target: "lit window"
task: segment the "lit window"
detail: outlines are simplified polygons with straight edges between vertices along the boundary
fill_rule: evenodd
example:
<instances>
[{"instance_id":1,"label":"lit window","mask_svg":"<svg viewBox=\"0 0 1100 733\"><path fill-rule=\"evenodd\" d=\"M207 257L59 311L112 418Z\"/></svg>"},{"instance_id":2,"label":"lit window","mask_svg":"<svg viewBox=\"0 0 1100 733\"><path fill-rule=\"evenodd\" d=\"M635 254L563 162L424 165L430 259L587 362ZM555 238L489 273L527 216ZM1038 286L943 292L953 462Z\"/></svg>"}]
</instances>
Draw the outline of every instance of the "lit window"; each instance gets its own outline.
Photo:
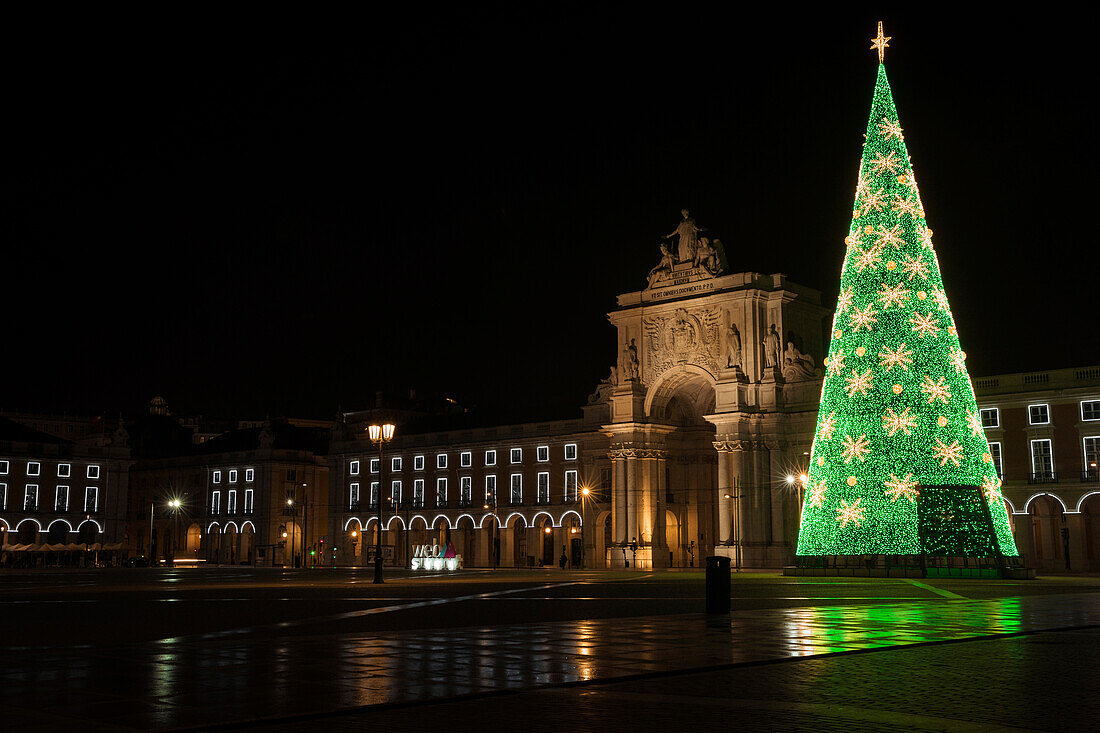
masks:
<instances>
[{"instance_id":1,"label":"lit window","mask_svg":"<svg viewBox=\"0 0 1100 733\"><path fill-rule=\"evenodd\" d=\"M512 448L510 452L510 461L514 464L522 462L522 449L518 448Z\"/></svg>"},{"instance_id":2,"label":"lit window","mask_svg":"<svg viewBox=\"0 0 1100 733\"><path fill-rule=\"evenodd\" d=\"M991 457L998 476L1003 479L1002 459L1001 442L990 442L989 444Z\"/></svg>"},{"instance_id":3,"label":"lit window","mask_svg":"<svg viewBox=\"0 0 1100 733\"><path fill-rule=\"evenodd\" d=\"M420 508L424 507L425 479L415 479L414 482L413 503L414 507Z\"/></svg>"},{"instance_id":4,"label":"lit window","mask_svg":"<svg viewBox=\"0 0 1100 733\"><path fill-rule=\"evenodd\" d=\"M371 474L375 474L379 473L380 464L379 463L379 459L375 458L370 460L369 466L369 470Z\"/></svg>"},{"instance_id":5,"label":"lit window","mask_svg":"<svg viewBox=\"0 0 1100 733\"><path fill-rule=\"evenodd\" d=\"M8 488L6 483L0 483L0 509L5 510L7 509L7 488Z\"/></svg>"},{"instance_id":6,"label":"lit window","mask_svg":"<svg viewBox=\"0 0 1100 733\"><path fill-rule=\"evenodd\" d=\"M87 478L92 479L100 479L100 466L96 465L89 465L87 468Z\"/></svg>"},{"instance_id":7,"label":"lit window","mask_svg":"<svg viewBox=\"0 0 1100 733\"><path fill-rule=\"evenodd\" d=\"M359 509L360 497L360 484L356 482L349 484L349 509L355 511Z\"/></svg>"},{"instance_id":8,"label":"lit window","mask_svg":"<svg viewBox=\"0 0 1100 733\"><path fill-rule=\"evenodd\" d=\"M1094 400L1090 401L1081 401L1081 408L1082 420L1087 421L1091 421L1100 420L1100 400Z\"/></svg>"},{"instance_id":9,"label":"lit window","mask_svg":"<svg viewBox=\"0 0 1100 733\"><path fill-rule=\"evenodd\" d=\"M495 466L497 459L497 454L496 450L487 450L485 453L485 466Z\"/></svg>"},{"instance_id":10,"label":"lit window","mask_svg":"<svg viewBox=\"0 0 1100 733\"><path fill-rule=\"evenodd\" d=\"M402 470L402 457L393 457L391 460L391 471L398 472Z\"/></svg>"},{"instance_id":11,"label":"lit window","mask_svg":"<svg viewBox=\"0 0 1100 733\"><path fill-rule=\"evenodd\" d=\"M549 472L541 472L537 474L537 499L538 503L549 503L550 499L549 476Z\"/></svg>"},{"instance_id":12,"label":"lit window","mask_svg":"<svg viewBox=\"0 0 1100 733\"><path fill-rule=\"evenodd\" d=\"M1000 427L999 420L999 408L986 408L980 410L980 414L981 424L983 428L996 428Z\"/></svg>"},{"instance_id":13,"label":"lit window","mask_svg":"<svg viewBox=\"0 0 1100 733\"><path fill-rule=\"evenodd\" d=\"M495 504L496 500L497 482L497 477L494 475L487 475L485 478L485 492L486 502L490 504Z\"/></svg>"},{"instance_id":14,"label":"lit window","mask_svg":"<svg viewBox=\"0 0 1100 733\"><path fill-rule=\"evenodd\" d=\"M1049 406L1045 404L1029 405L1029 421L1031 425L1044 424L1049 424Z\"/></svg>"},{"instance_id":15,"label":"lit window","mask_svg":"<svg viewBox=\"0 0 1100 733\"><path fill-rule=\"evenodd\" d=\"M254 493L253 489L246 489L244 495L244 514L249 515L253 514L254 506Z\"/></svg>"},{"instance_id":16,"label":"lit window","mask_svg":"<svg viewBox=\"0 0 1100 733\"><path fill-rule=\"evenodd\" d=\"M28 462L26 469L26 475L31 476L36 476L40 475L41 468L40 463L36 462Z\"/></svg>"},{"instance_id":17,"label":"lit window","mask_svg":"<svg viewBox=\"0 0 1100 733\"><path fill-rule=\"evenodd\" d=\"M85 507L84 511L88 513L96 513L98 510L98 487L86 487L85 496Z\"/></svg>"},{"instance_id":18,"label":"lit window","mask_svg":"<svg viewBox=\"0 0 1100 733\"><path fill-rule=\"evenodd\" d=\"M245 468L245 482L248 483L254 482L254 468Z\"/></svg>"},{"instance_id":19,"label":"lit window","mask_svg":"<svg viewBox=\"0 0 1100 733\"><path fill-rule=\"evenodd\" d=\"M24 511L37 511L38 499L38 485L34 484L27 484L25 492Z\"/></svg>"},{"instance_id":20,"label":"lit window","mask_svg":"<svg viewBox=\"0 0 1100 733\"><path fill-rule=\"evenodd\" d=\"M576 460L577 456L577 444L566 444L564 447L565 460Z\"/></svg>"},{"instance_id":21,"label":"lit window","mask_svg":"<svg viewBox=\"0 0 1100 733\"><path fill-rule=\"evenodd\" d=\"M1095 480L1100 472L1100 436L1089 436L1083 438L1083 452L1085 476L1084 477L1090 480Z\"/></svg>"},{"instance_id":22,"label":"lit window","mask_svg":"<svg viewBox=\"0 0 1100 733\"><path fill-rule=\"evenodd\" d=\"M565 483L564 500L568 502L576 500L577 494L578 472L575 470L569 470L565 472Z\"/></svg>"},{"instance_id":23,"label":"lit window","mask_svg":"<svg viewBox=\"0 0 1100 733\"><path fill-rule=\"evenodd\" d=\"M446 469L448 464L448 458L447 454L437 454L436 463L437 469Z\"/></svg>"},{"instance_id":24,"label":"lit window","mask_svg":"<svg viewBox=\"0 0 1100 733\"><path fill-rule=\"evenodd\" d=\"M218 515L220 512L220 501L221 491L213 491L211 494L211 502L210 506L211 510L211 515Z\"/></svg>"},{"instance_id":25,"label":"lit window","mask_svg":"<svg viewBox=\"0 0 1100 733\"><path fill-rule=\"evenodd\" d=\"M71 473L71 465L66 463L58 464L57 476L66 478L70 477Z\"/></svg>"},{"instance_id":26,"label":"lit window","mask_svg":"<svg viewBox=\"0 0 1100 733\"><path fill-rule=\"evenodd\" d=\"M395 480L391 482L391 489L390 500L392 505L396 507L401 503L402 493L402 482L399 480Z\"/></svg>"},{"instance_id":27,"label":"lit window","mask_svg":"<svg viewBox=\"0 0 1100 733\"><path fill-rule=\"evenodd\" d=\"M237 491L232 489L228 491L227 500L227 512L230 516L236 514L237 498Z\"/></svg>"},{"instance_id":28,"label":"lit window","mask_svg":"<svg viewBox=\"0 0 1100 733\"><path fill-rule=\"evenodd\" d=\"M55 512L65 512L68 510L69 492L69 486L58 485L56 488L55 499Z\"/></svg>"},{"instance_id":29,"label":"lit window","mask_svg":"<svg viewBox=\"0 0 1100 733\"><path fill-rule=\"evenodd\" d=\"M512 474L510 478L510 502L513 504L518 504L522 503L522 474Z\"/></svg>"},{"instance_id":30,"label":"lit window","mask_svg":"<svg viewBox=\"0 0 1100 733\"><path fill-rule=\"evenodd\" d=\"M9 460L0 460L0 475L5 475L9 473Z\"/></svg>"},{"instance_id":31,"label":"lit window","mask_svg":"<svg viewBox=\"0 0 1100 733\"><path fill-rule=\"evenodd\" d=\"M378 503L379 483L378 481L372 481L370 484L370 507L376 507Z\"/></svg>"},{"instance_id":32,"label":"lit window","mask_svg":"<svg viewBox=\"0 0 1100 733\"><path fill-rule=\"evenodd\" d=\"M218 484L221 483L222 475L221 470L214 470L212 473L212 483Z\"/></svg>"},{"instance_id":33,"label":"lit window","mask_svg":"<svg viewBox=\"0 0 1100 733\"><path fill-rule=\"evenodd\" d=\"M536 456L538 462L545 462L549 461L549 446L538 446Z\"/></svg>"},{"instance_id":34,"label":"lit window","mask_svg":"<svg viewBox=\"0 0 1100 733\"><path fill-rule=\"evenodd\" d=\"M238 471L235 469L231 469L227 472L229 477L228 479L229 483L236 483L238 478Z\"/></svg>"},{"instance_id":35,"label":"lit window","mask_svg":"<svg viewBox=\"0 0 1100 733\"><path fill-rule=\"evenodd\" d=\"M359 475L360 471L360 461L354 460L349 462L349 475Z\"/></svg>"},{"instance_id":36,"label":"lit window","mask_svg":"<svg viewBox=\"0 0 1100 733\"><path fill-rule=\"evenodd\" d=\"M437 506L445 506L447 502L447 478L437 478L437 497L436 495Z\"/></svg>"},{"instance_id":37,"label":"lit window","mask_svg":"<svg viewBox=\"0 0 1100 733\"><path fill-rule=\"evenodd\" d=\"M471 503L472 493L472 476L463 476L460 480L460 494L459 501L461 506L467 506Z\"/></svg>"},{"instance_id":38,"label":"lit window","mask_svg":"<svg viewBox=\"0 0 1100 733\"><path fill-rule=\"evenodd\" d=\"M1040 480L1052 480L1054 477L1053 465L1052 442L1050 439L1037 439L1031 441L1032 465L1032 469L1033 479Z\"/></svg>"},{"instance_id":39,"label":"lit window","mask_svg":"<svg viewBox=\"0 0 1100 733\"><path fill-rule=\"evenodd\" d=\"M472 467L472 453L468 451L460 452L460 467Z\"/></svg>"},{"instance_id":40,"label":"lit window","mask_svg":"<svg viewBox=\"0 0 1100 733\"><path fill-rule=\"evenodd\" d=\"M419 455L414 457L414 470L420 471L424 470L425 466L425 456Z\"/></svg>"}]
</instances>

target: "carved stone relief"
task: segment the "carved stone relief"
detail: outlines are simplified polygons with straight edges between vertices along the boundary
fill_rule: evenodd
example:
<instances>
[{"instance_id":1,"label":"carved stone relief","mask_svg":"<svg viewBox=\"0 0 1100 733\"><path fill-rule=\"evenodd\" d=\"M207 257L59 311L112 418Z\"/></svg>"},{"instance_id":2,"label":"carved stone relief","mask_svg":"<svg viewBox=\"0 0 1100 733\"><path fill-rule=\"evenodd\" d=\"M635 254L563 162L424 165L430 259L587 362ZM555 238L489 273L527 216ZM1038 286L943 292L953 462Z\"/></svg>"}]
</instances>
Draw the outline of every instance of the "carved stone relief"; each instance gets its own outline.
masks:
<instances>
[{"instance_id":1,"label":"carved stone relief","mask_svg":"<svg viewBox=\"0 0 1100 733\"><path fill-rule=\"evenodd\" d=\"M719 359L721 355L720 312L717 307L691 312L679 307L671 317L645 319L643 325L645 333L648 358L647 365L647 380L655 379L673 366L691 364L703 368L716 375L719 369Z\"/></svg>"}]
</instances>

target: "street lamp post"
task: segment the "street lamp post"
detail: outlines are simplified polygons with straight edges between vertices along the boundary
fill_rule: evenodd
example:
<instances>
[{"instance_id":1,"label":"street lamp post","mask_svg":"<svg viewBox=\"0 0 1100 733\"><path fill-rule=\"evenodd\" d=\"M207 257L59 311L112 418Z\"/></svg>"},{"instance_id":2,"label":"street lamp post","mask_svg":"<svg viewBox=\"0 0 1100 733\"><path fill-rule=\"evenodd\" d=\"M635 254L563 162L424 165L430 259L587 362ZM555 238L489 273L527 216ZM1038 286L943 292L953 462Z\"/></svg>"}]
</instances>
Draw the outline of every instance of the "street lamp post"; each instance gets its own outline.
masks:
<instances>
[{"instance_id":1,"label":"street lamp post","mask_svg":"<svg viewBox=\"0 0 1100 733\"><path fill-rule=\"evenodd\" d=\"M178 549L178 525L179 513L181 506L181 501L177 498L169 500L168 505L173 514L173 528L171 548L171 558L173 566Z\"/></svg>"},{"instance_id":2,"label":"street lamp post","mask_svg":"<svg viewBox=\"0 0 1100 733\"><path fill-rule=\"evenodd\" d=\"M379 482L377 515L378 525L376 529L376 554L374 564L374 576L373 583L378 584L383 583L382 541L382 509L383 505L382 490L385 483L384 445L393 439L395 428L393 424L388 423L381 425L370 425L368 429L369 437L372 443L378 446L379 458Z\"/></svg>"},{"instance_id":3,"label":"street lamp post","mask_svg":"<svg viewBox=\"0 0 1100 733\"><path fill-rule=\"evenodd\" d=\"M581 489L582 496L581 501L581 519L582 523L581 530L582 549L581 554L581 568L586 569L585 532L587 524L585 517L586 511L586 504L591 492L590 488L586 486Z\"/></svg>"},{"instance_id":4,"label":"street lamp post","mask_svg":"<svg viewBox=\"0 0 1100 733\"><path fill-rule=\"evenodd\" d=\"M489 553L490 557L490 571L495 570L497 562L497 549L499 529L499 519L497 493L497 489L494 483L492 499L492 505L494 520L492 527L492 533L490 539ZM487 510L491 507L489 504L485 502L484 509Z\"/></svg>"}]
</instances>

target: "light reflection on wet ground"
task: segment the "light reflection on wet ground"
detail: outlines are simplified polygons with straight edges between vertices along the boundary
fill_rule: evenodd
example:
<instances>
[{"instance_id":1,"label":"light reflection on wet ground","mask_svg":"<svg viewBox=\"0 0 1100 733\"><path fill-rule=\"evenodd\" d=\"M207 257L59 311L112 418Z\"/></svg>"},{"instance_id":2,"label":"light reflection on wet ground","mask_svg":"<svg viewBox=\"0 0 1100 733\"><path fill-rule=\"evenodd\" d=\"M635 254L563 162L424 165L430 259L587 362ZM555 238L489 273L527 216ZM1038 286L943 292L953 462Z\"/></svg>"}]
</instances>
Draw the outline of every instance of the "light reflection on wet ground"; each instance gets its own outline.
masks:
<instances>
[{"instance_id":1,"label":"light reflection on wet ground","mask_svg":"<svg viewBox=\"0 0 1100 733\"><path fill-rule=\"evenodd\" d=\"M1100 599L1088 594L997 599L760 610L736 613L729 619L692 614L344 635L326 634L320 625L314 635L232 634L106 647L4 649L0 678L0 704L8 731L31 725L40 730L87 724L110 724L137 729L183 726L311 713L384 703L408 702L642 674L1028 631L1100 625Z\"/></svg>"}]
</instances>

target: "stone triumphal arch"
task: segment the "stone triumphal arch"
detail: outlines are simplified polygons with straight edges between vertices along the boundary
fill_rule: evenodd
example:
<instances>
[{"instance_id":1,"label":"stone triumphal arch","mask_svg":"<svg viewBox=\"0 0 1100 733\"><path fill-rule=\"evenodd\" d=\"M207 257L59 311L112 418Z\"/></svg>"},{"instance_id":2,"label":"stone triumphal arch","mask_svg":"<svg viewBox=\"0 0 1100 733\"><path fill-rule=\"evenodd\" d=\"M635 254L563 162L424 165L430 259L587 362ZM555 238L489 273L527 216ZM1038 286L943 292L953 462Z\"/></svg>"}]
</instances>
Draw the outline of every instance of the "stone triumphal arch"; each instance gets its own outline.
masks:
<instances>
[{"instance_id":1,"label":"stone triumphal arch","mask_svg":"<svg viewBox=\"0 0 1100 733\"><path fill-rule=\"evenodd\" d=\"M796 541L801 484L785 480L805 471L819 402L826 311L817 291L789 282L783 274L729 273L722 242L708 239L685 209L679 226L660 247L662 257L642 291L621 294L609 319L617 330L620 359L598 394L607 403L610 420L602 428L609 437L612 463L611 543L605 551L609 566L661 567L685 564L711 553L726 555L746 566L776 566L788 561Z\"/></svg>"}]
</instances>

